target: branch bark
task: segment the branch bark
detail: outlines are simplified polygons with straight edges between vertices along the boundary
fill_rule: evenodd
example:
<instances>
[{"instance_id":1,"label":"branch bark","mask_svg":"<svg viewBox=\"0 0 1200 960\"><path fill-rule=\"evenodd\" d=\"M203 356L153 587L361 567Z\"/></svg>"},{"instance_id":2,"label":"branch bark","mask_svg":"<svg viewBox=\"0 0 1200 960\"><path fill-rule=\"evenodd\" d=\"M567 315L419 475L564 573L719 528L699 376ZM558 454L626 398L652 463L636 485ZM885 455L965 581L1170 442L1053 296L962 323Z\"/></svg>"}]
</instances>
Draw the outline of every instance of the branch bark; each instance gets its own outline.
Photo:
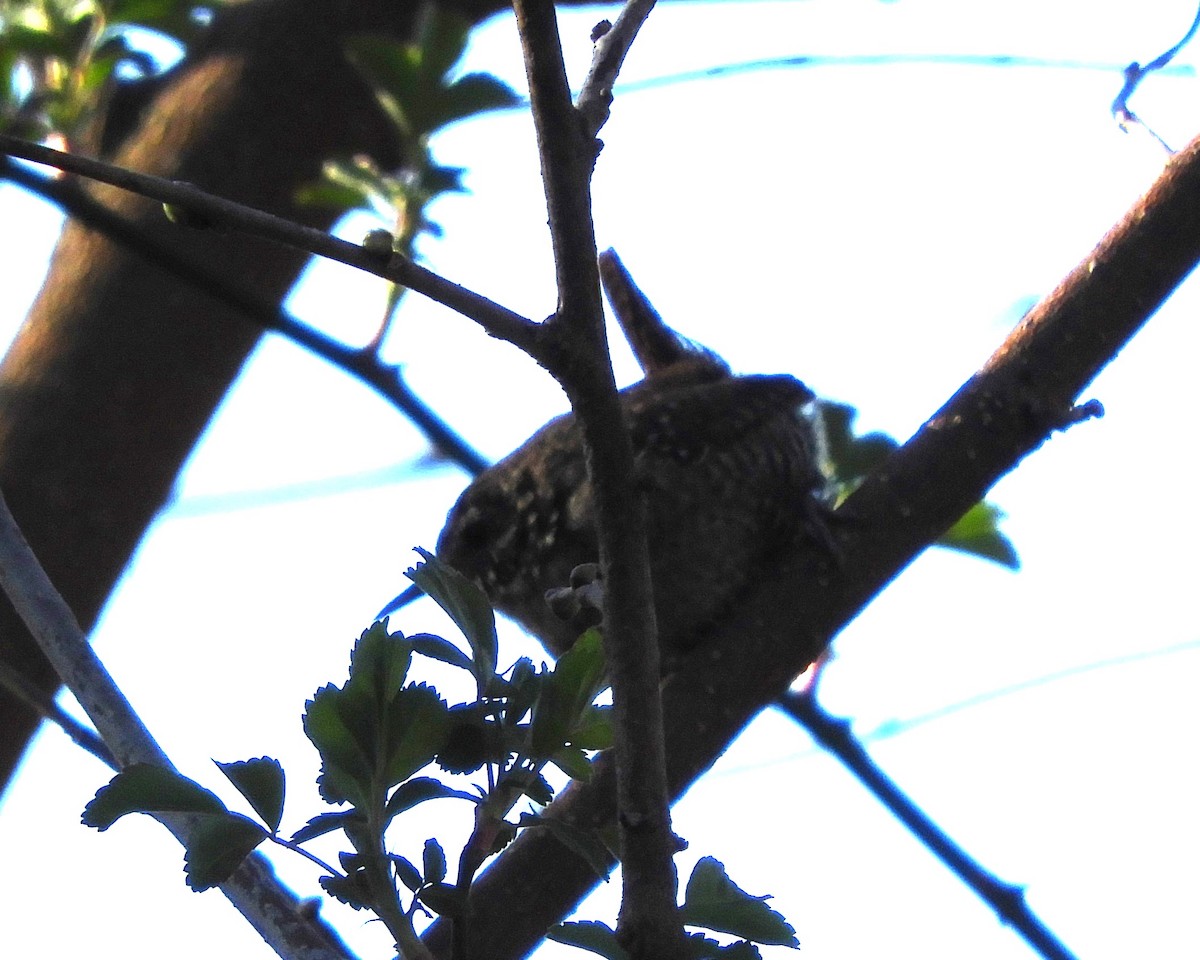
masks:
<instances>
[{"instance_id":1,"label":"branch bark","mask_svg":"<svg viewBox=\"0 0 1200 960\"><path fill-rule=\"evenodd\" d=\"M847 522L833 525L841 556L835 569L822 549L807 545L782 558L769 577L748 593L667 683L662 694L667 738L667 772L672 796L677 798L703 774L756 713L779 697L828 642L924 549L1052 433L1077 421L1073 401L1200 261L1200 137L1171 159L1159 180L1054 291L1028 315L986 363L928 422L846 501L839 513ZM598 881L585 863L542 831L524 833L479 877L472 892L472 948L495 960L525 956L539 941L547 928L572 910ZM615 814L613 761L607 754L598 760L592 783L572 786L547 813L593 829L612 824ZM448 956L447 929L436 923L426 935L437 956Z\"/></svg>"}]
</instances>

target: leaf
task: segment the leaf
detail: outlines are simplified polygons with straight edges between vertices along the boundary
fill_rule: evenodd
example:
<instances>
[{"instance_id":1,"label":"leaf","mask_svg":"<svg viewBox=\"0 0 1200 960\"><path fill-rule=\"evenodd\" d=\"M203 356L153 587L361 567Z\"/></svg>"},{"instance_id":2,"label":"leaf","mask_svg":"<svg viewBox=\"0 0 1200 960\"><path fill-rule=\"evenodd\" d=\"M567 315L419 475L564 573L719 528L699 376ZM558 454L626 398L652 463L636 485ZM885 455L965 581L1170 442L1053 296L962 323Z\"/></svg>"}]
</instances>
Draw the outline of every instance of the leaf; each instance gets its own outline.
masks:
<instances>
[{"instance_id":1,"label":"leaf","mask_svg":"<svg viewBox=\"0 0 1200 960\"><path fill-rule=\"evenodd\" d=\"M243 815L226 813L221 815L205 815L200 817L188 838L185 865L186 881L189 887L198 892L220 884L227 880L246 858L267 836L262 827Z\"/></svg>"},{"instance_id":2,"label":"leaf","mask_svg":"<svg viewBox=\"0 0 1200 960\"><path fill-rule=\"evenodd\" d=\"M555 751L553 755L549 758L552 763L574 780L582 782L587 782L592 778L593 772L591 765L584 751L573 746L564 746Z\"/></svg>"},{"instance_id":3,"label":"leaf","mask_svg":"<svg viewBox=\"0 0 1200 960\"><path fill-rule=\"evenodd\" d=\"M447 866L444 852L437 840L433 838L426 840L423 851L423 875L426 883L433 884L441 883L446 878Z\"/></svg>"},{"instance_id":4,"label":"leaf","mask_svg":"<svg viewBox=\"0 0 1200 960\"><path fill-rule=\"evenodd\" d=\"M374 901L366 871L360 868L343 877L333 876L321 876L318 881L323 889L337 900L350 906L354 909L373 909Z\"/></svg>"},{"instance_id":5,"label":"leaf","mask_svg":"<svg viewBox=\"0 0 1200 960\"><path fill-rule=\"evenodd\" d=\"M767 897L756 897L747 893L731 881L722 863L711 857L706 857L698 861L687 884L685 900L681 910L684 923L734 935L757 943L799 947L794 928L777 912L766 905Z\"/></svg>"},{"instance_id":6,"label":"leaf","mask_svg":"<svg viewBox=\"0 0 1200 960\"><path fill-rule=\"evenodd\" d=\"M486 688L487 680L495 674L498 654L498 644L494 611L482 590L461 574L426 550L415 548L425 560L406 571L406 575L432 598L450 617L469 642L475 667L474 673L481 691Z\"/></svg>"},{"instance_id":7,"label":"leaf","mask_svg":"<svg viewBox=\"0 0 1200 960\"><path fill-rule=\"evenodd\" d=\"M550 758L562 747L572 742L573 734L605 683L604 659L600 632L593 628L587 631L558 660L544 682L544 688L533 710L531 741L534 755L540 758Z\"/></svg>"},{"instance_id":8,"label":"leaf","mask_svg":"<svg viewBox=\"0 0 1200 960\"><path fill-rule=\"evenodd\" d=\"M1005 515L997 506L982 500L972 507L941 537L936 541L937 545L994 561L1014 571L1020 568L1020 559L1012 542L998 529L998 525Z\"/></svg>"},{"instance_id":9,"label":"leaf","mask_svg":"<svg viewBox=\"0 0 1200 960\"><path fill-rule=\"evenodd\" d=\"M421 873L412 862L399 855L391 855L390 859L394 866L397 876L405 887L414 893L420 889L423 884L423 878Z\"/></svg>"},{"instance_id":10,"label":"leaf","mask_svg":"<svg viewBox=\"0 0 1200 960\"><path fill-rule=\"evenodd\" d=\"M589 951L609 960L629 960L629 956L617 941L615 931L605 924L595 921L565 922L552 927L547 934L547 939Z\"/></svg>"},{"instance_id":11,"label":"leaf","mask_svg":"<svg viewBox=\"0 0 1200 960\"><path fill-rule=\"evenodd\" d=\"M419 634L408 637L416 653L460 668L473 673L473 663L470 657L449 641L441 637L430 634Z\"/></svg>"},{"instance_id":12,"label":"leaf","mask_svg":"<svg viewBox=\"0 0 1200 960\"><path fill-rule=\"evenodd\" d=\"M345 830L349 826L365 826L365 821L361 813L356 810L348 810L339 812L321 814L312 818L290 838L292 842L299 844L337 830Z\"/></svg>"},{"instance_id":13,"label":"leaf","mask_svg":"<svg viewBox=\"0 0 1200 960\"><path fill-rule=\"evenodd\" d=\"M104 831L124 815L134 813L177 812L217 814L227 814L227 809L215 794L177 772L152 764L134 764L119 773L105 786L101 788L82 813L82 824Z\"/></svg>"},{"instance_id":14,"label":"leaf","mask_svg":"<svg viewBox=\"0 0 1200 960\"><path fill-rule=\"evenodd\" d=\"M453 798L464 799L476 804L480 801L478 797L470 793L452 788L431 777L421 777L408 780L397 787L388 800L386 807L386 814L389 819L428 800L443 798Z\"/></svg>"},{"instance_id":15,"label":"leaf","mask_svg":"<svg viewBox=\"0 0 1200 960\"><path fill-rule=\"evenodd\" d=\"M437 127L445 126L456 121L489 111L511 107L521 103L521 99L507 84L490 74L472 73L463 76L443 91L438 104Z\"/></svg>"},{"instance_id":16,"label":"leaf","mask_svg":"<svg viewBox=\"0 0 1200 960\"><path fill-rule=\"evenodd\" d=\"M261 757L245 761L229 763L214 762L252 806L272 834L277 833L282 817L285 793L285 774L279 762L273 758Z\"/></svg>"},{"instance_id":17,"label":"leaf","mask_svg":"<svg viewBox=\"0 0 1200 960\"><path fill-rule=\"evenodd\" d=\"M447 709L430 687L402 687L412 658L412 645L400 633L388 634L385 623L376 623L361 635L352 654L349 680L341 689L330 684L318 690L306 705L304 731L322 756L322 772L319 783L321 795L330 803L351 802L358 806L405 779L431 760L439 745L444 723L439 725L436 717ZM429 725L423 732L414 730L424 723Z\"/></svg>"}]
</instances>

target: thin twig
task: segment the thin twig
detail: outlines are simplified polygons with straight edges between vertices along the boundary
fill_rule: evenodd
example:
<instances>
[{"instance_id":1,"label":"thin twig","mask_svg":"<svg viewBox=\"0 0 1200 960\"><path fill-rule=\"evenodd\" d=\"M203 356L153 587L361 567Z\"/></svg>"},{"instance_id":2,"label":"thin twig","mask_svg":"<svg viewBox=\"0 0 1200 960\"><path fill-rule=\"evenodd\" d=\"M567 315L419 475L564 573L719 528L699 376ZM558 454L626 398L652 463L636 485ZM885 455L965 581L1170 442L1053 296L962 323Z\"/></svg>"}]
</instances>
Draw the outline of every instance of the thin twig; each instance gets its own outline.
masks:
<instances>
[{"instance_id":1,"label":"thin twig","mask_svg":"<svg viewBox=\"0 0 1200 960\"><path fill-rule=\"evenodd\" d=\"M80 188L76 181L48 178L5 157L0 157L0 179L9 180L52 202L77 221L102 234L206 294L236 309L251 321L286 338L373 388L417 426L439 453L473 475L486 468L489 463L417 396L404 381L398 367L383 363L375 352L347 346L306 324L255 291L241 288L225 277L152 238L142 227L118 214Z\"/></svg>"},{"instance_id":2,"label":"thin twig","mask_svg":"<svg viewBox=\"0 0 1200 960\"><path fill-rule=\"evenodd\" d=\"M0 495L0 584L51 664L79 702L122 767L135 763L148 763L174 770L169 760L111 678L88 643L71 610L50 581L20 531L5 502ZM304 915L298 899L274 878L272 869L263 856L253 853L220 889L282 958L352 960L352 955L334 931L316 918ZM163 814L156 817L184 844L191 831L191 817Z\"/></svg>"},{"instance_id":3,"label":"thin twig","mask_svg":"<svg viewBox=\"0 0 1200 960\"><path fill-rule=\"evenodd\" d=\"M541 325L418 265L398 254L381 255L316 229L208 193L191 184L156 177L0 134L0 153L37 162L142 195L181 210L185 218L208 228L230 229L269 240L325 258L330 259L401 284L475 321L490 335L510 342L538 358Z\"/></svg>"},{"instance_id":4,"label":"thin twig","mask_svg":"<svg viewBox=\"0 0 1200 960\"><path fill-rule=\"evenodd\" d=\"M873 760L853 733L849 721L832 717L820 704L812 688L803 692L791 691L777 701L778 707L810 733L816 742L835 757L932 852L1006 922L1014 928L1045 960L1076 960L1075 956L1040 919L1029 906L1021 887L1001 881L971 857L917 806Z\"/></svg>"},{"instance_id":5,"label":"thin twig","mask_svg":"<svg viewBox=\"0 0 1200 960\"><path fill-rule=\"evenodd\" d=\"M55 724L80 747L114 770L120 769L117 762L97 733L71 716L56 703L53 695L43 690L6 662L0 660L0 686L45 719Z\"/></svg>"},{"instance_id":6,"label":"thin twig","mask_svg":"<svg viewBox=\"0 0 1200 960\"><path fill-rule=\"evenodd\" d=\"M578 98L577 107L585 122L588 135L594 137L607 121L613 99L613 88L625 58L636 36L655 5L655 0L629 0L613 25L595 40L592 63Z\"/></svg>"}]
</instances>

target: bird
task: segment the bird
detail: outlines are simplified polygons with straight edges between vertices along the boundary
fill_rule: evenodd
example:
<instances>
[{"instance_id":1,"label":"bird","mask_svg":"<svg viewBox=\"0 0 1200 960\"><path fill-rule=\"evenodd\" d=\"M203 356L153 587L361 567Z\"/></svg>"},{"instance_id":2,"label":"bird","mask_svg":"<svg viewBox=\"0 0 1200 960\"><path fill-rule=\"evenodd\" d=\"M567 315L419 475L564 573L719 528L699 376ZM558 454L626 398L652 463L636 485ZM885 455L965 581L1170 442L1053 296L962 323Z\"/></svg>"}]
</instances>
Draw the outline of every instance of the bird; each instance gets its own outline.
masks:
<instances>
[{"instance_id":1,"label":"bird","mask_svg":"<svg viewBox=\"0 0 1200 960\"><path fill-rule=\"evenodd\" d=\"M705 630L767 567L775 555L805 536L828 545L820 437L813 412L814 393L791 375L735 375L721 358L675 333L661 319L611 250L601 256L601 275L615 313L644 371L644 378L619 393L620 407L632 441L636 491L645 498L650 569L660 648L666 663L685 654L701 640ZM581 581L579 572L599 560L595 508L580 425L570 412L547 423L513 453L475 477L450 510L436 547L437 557L482 587L495 607L534 634L553 655L561 655L581 633L580 624L546 601Z\"/></svg>"}]
</instances>

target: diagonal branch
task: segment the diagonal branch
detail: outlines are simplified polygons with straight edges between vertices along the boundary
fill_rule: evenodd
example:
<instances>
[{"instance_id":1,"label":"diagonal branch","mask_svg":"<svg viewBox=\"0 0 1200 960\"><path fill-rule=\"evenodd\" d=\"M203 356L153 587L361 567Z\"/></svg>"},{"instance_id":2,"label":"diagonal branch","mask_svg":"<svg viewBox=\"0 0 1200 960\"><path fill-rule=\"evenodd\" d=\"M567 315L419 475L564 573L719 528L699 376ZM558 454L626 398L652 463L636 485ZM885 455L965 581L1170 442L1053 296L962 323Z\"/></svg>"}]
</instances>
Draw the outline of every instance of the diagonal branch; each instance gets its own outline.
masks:
<instances>
[{"instance_id":1,"label":"diagonal branch","mask_svg":"<svg viewBox=\"0 0 1200 960\"><path fill-rule=\"evenodd\" d=\"M0 495L0 583L51 663L98 729L121 767L144 762L174 770L173 766L93 652L69 607L58 593L22 535ZM335 932L315 917L305 916L296 897L278 883L264 857L253 853L220 889L281 957L344 960L352 956ZM181 815L163 815L158 818L183 843L191 831L191 819Z\"/></svg>"},{"instance_id":2,"label":"diagonal branch","mask_svg":"<svg viewBox=\"0 0 1200 960\"><path fill-rule=\"evenodd\" d=\"M405 383L397 366L383 363L376 352L352 348L305 324L256 290L240 288L233 280L195 261L188 253L161 244L137 223L114 211L79 187L75 181L53 179L37 174L7 157L0 156L0 178L17 184L58 205L68 216L99 232L214 299L223 302L257 324L280 335L368 385L410 419L440 452L473 475L488 466L487 460L437 416Z\"/></svg>"},{"instance_id":3,"label":"diagonal branch","mask_svg":"<svg viewBox=\"0 0 1200 960\"><path fill-rule=\"evenodd\" d=\"M782 558L771 576L748 593L667 683L663 694L670 790L676 799L703 774L755 714L784 693L793 680L825 647L830 639L1000 478L1074 417L1073 401L1200 261L1200 142L1199 138L1172 159L1155 185L1041 304L1028 315L979 371L901 448L848 499L839 513L854 520L834 527L842 560L834 570L819 547L805 546ZM525 955L549 927L577 905L598 880L583 862L546 835L531 832L520 837L477 881L472 900L474 945L495 960ZM549 809L556 815L583 825L610 825L614 816L612 759L601 756L592 783L574 786ZM436 924L427 936L437 955L446 956L446 930Z\"/></svg>"},{"instance_id":4,"label":"diagonal branch","mask_svg":"<svg viewBox=\"0 0 1200 960\"><path fill-rule=\"evenodd\" d=\"M405 286L448 307L477 322L491 335L504 339L536 356L538 325L476 293L446 279L394 252L383 257L363 246L342 240L325 232L207 192L191 184L141 173L92 158L66 153L0 133L0 154L31 160L154 199L180 211L180 218L208 229L234 229L360 269Z\"/></svg>"}]
</instances>

